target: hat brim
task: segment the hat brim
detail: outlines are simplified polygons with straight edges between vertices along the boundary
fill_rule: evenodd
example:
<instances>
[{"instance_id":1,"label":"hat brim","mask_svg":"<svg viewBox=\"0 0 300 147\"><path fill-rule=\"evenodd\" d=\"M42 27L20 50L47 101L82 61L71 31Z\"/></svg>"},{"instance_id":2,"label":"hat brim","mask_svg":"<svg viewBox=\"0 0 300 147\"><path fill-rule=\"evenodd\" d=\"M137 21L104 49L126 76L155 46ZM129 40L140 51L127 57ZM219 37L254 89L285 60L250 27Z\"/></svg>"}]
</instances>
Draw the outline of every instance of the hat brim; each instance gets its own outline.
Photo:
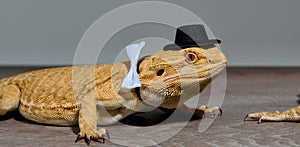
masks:
<instances>
[{"instance_id":1,"label":"hat brim","mask_svg":"<svg viewBox=\"0 0 300 147\"><path fill-rule=\"evenodd\" d=\"M163 50L178 50L186 48L195 47L206 48L204 49L210 48L215 46L215 44L221 44L221 40L217 39L211 39L213 40L209 40L205 43L193 44L180 45L176 44L169 44L163 47Z\"/></svg>"}]
</instances>

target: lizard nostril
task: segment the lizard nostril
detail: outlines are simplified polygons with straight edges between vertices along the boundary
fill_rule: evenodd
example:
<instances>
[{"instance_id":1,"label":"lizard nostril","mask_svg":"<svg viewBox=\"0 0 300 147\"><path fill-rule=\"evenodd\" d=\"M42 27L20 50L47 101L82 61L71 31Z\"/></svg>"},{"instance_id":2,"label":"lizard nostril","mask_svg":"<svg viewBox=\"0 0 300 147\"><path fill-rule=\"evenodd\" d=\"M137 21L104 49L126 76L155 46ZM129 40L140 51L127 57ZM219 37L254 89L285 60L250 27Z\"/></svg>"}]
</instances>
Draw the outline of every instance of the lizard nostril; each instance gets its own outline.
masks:
<instances>
[{"instance_id":1,"label":"lizard nostril","mask_svg":"<svg viewBox=\"0 0 300 147\"><path fill-rule=\"evenodd\" d=\"M160 69L157 73L157 76L162 76L164 72L164 69Z\"/></svg>"}]
</instances>

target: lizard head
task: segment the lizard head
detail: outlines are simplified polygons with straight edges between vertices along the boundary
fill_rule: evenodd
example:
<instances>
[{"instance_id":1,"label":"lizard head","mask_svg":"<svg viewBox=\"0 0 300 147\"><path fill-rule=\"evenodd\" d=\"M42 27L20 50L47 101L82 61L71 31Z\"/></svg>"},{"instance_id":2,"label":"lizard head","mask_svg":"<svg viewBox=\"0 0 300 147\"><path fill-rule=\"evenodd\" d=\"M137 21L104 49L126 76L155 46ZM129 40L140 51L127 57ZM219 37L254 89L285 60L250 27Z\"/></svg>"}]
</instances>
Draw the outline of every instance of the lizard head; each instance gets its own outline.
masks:
<instances>
[{"instance_id":1,"label":"lizard head","mask_svg":"<svg viewBox=\"0 0 300 147\"><path fill-rule=\"evenodd\" d=\"M142 85L140 89L140 95L142 100L149 105L161 107L171 109L176 108L180 103L185 101L201 92L211 81L215 77L226 67L227 61L226 56L216 47L208 49L204 49L196 47L193 47L175 51L171 50L166 51L162 50L157 51L153 56L146 57L139 65L139 74Z\"/></svg>"}]
</instances>

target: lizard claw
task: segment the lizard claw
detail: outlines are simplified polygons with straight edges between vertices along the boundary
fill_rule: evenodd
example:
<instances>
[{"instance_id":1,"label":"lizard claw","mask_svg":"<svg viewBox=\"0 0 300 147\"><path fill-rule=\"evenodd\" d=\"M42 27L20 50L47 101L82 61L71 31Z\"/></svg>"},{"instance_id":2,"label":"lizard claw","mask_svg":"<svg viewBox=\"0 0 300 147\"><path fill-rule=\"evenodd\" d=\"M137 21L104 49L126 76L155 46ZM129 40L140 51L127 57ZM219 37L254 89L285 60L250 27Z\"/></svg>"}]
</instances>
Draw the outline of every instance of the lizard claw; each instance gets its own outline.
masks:
<instances>
[{"instance_id":1,"label":"lizard claw","mask_svg":"<svg viewBox=\"0 0 300 147\"><path fill-rule=\"evenodd\" d=\"M262 122L262 118L259 118L258 122L256 123L261 124Z\"/></svg>"},{"instance_id":2,"label":"lizard claw","mask_svg":"<svg viewBox=\"0 0 300 147\"><path fill-rule=\"evenodd\" d=\"M91 142L93 138L92 136L88 139L87 144L88 146Z\"/></svg>"},{"instance_id":3,"label":"lizard claw","mask_svg":"<svg viewBox=\"0 0 300 147\"><path fill-rule=\"evenodd\" d=\"M248 114L244 117L243 121L244 119L244 122L246 122L249 115Z\"/></svg>"},{"instance_id":4,"label":"lizard claw","mask_svg":"<svg viewBox=\"0 0 300 147\"><path fill-rule=\"evenodd\" d=\"M79 142L80 138L80 134L78 134L76 139L75 142L76 144L78 140Z\"/></svg>"},{"instance_id":5,"label":"lizard claw","mask_svg":"<svg viewBox=\"0 0 300 147\"><path fill-rule=\"evenodd\" d=\"M80 132L77 136L77 137L75 141L75 143L80 140L83 139L85 139L85 141L87 144L88 145L92 142L90 141L94 141L98 142L105 143L105 140L109 140L110 138L109 139L109 134L106 130L102 128L103 129L99 129L98 131L91 133L84 132L86 133ZM107 138L107 139L105 138L106 136Z\"/></svg>"},{"instance_id":6,"label":"lizard claw","mask_svg":"<svg viewBox=\"0 0 300 147\"><path fill-rule=\"evenodd\" d=\"M223 112L223 111L220 107L219 110L218 116L222 116Z\"/></svg>"}]
</instances>

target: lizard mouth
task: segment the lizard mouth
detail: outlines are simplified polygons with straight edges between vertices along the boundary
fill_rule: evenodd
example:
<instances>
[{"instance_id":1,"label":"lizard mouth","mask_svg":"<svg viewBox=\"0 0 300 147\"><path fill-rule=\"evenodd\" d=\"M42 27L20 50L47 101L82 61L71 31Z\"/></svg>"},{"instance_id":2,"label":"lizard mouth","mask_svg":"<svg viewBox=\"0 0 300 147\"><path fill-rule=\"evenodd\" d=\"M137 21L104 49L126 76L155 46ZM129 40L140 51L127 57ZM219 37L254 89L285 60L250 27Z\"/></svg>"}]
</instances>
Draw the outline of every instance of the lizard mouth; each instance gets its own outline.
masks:
<instances>
[{"instance_id":1,"label":"lizard mouth","mask_svg":"<svg viewBox=\"0 0 300 147\"><path fill-rule=\"evenodd\" d=\"M220 63L209 65L205 68L200 70L196 73L198 73L198 78L212 78L217 76L226 66L227 62L222 62Z\"/></svg>"}]
</instances>

